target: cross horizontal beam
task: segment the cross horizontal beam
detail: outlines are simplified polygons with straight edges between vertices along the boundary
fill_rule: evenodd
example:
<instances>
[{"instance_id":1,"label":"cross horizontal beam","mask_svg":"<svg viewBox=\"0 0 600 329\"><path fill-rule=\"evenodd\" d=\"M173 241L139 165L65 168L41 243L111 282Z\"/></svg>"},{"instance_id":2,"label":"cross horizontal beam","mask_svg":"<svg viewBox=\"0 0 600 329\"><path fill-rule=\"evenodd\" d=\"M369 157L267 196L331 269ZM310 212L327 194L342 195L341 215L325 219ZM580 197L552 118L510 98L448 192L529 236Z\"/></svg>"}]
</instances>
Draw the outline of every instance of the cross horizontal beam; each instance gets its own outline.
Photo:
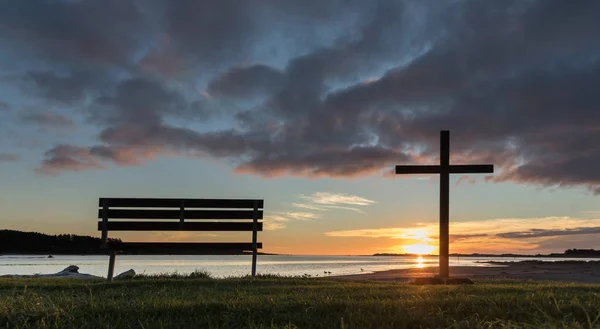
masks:
<instances>
[{"instance_id":1,"label":"cross horizontal beam","mask_svg":"<svg viewBox=\"0 0 600 329\"><path fill-rule=\"evenodd\" d=\"M396 168L396 174L440 174L442 166L438 165L397 165ZM482 164L480 165L448 165L448 172L452 174L459 174L482 173L494 173L494 165Z\"/></svg>"},{"instance_id":2,"label":"cross horizontal beam","mask_svg":"<svg viewBox=\"0 0 600 329\"><path fill-rule=\"evenodd\" d=\"M459 174L480 173L493 173L494 171L494 166L490 164L477 164L473 165L450 165L450 173L453 174Z\"/></svg>"}]
</instances>

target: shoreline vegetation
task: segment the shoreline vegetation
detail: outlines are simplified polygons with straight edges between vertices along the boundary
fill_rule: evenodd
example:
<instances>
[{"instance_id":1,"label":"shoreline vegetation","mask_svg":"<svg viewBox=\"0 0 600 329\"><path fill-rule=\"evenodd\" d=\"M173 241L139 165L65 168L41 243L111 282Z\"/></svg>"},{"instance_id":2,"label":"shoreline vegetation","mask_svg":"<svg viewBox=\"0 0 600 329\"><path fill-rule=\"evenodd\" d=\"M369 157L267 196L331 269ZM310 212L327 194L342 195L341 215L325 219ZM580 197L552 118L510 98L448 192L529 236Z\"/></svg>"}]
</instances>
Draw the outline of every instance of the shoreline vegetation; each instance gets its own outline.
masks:
<instances>
[{"instance_id":1,"label":"shoreline vegetation","mask_svg":"<svg viewBox=\"0 0 600 329\"><path fill-rule=\"evenodd\" d=\"M5 255L93 255L106 255L107 251L101 248L101 239L97 237L68 234L50 235L37 232L27 232L12 230L0 230L0 256ZM155 255L161 251L155 248L150 252L145 252L142 250L127 253L131 255ZM178 250L177 255L197 255L198 253L193 250ZM231 252L221 252L216 250L209 255L235 255ZM109 243L112 242L117 244L123 242L119 239L113 239L109 238ZM246 252L234 253L237 255L252 255L251 251ZM275 255L270 253L258 252L257 255ZM165 249L164 254L165 256L173 253ZM201 254L205 255L208 253L204 252Z\"/></svg>"}]
</instances>

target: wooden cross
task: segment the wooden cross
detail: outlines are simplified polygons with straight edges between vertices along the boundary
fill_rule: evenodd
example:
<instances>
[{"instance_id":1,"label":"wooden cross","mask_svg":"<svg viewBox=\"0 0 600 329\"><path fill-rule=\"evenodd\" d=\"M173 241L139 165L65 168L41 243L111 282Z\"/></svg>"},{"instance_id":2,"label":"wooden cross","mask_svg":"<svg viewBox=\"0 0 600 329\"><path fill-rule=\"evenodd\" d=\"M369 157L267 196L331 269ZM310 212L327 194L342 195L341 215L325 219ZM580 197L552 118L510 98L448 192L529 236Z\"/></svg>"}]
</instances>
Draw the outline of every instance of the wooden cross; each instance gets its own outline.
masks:
<instances>
[{"instance_id":1,"label":"wooden cross","mask_svg":"<svg viewBox=\"0 0 600 329\"><path fill-rule=\"evenodd\" d=\"M396 166L396 174L440 174L440 198L439 219L440 223L439 232L439 277L446 280L449 276L449 174L493 173L494 169L493 165L486 164L482 165L449 165L450 158L449 131L441 131L440 136L440 165L400 165Z\"/></svg>"}]
</instances>

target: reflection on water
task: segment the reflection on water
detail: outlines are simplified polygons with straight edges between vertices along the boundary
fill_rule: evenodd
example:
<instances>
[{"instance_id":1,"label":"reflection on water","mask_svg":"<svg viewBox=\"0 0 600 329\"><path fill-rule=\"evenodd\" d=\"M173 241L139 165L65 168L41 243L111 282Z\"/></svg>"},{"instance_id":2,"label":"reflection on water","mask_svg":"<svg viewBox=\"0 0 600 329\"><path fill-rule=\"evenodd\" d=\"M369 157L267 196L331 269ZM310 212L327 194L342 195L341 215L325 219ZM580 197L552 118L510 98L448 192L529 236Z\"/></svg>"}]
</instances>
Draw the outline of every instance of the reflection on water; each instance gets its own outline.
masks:
<instances>
[{"instance_id":1,"label":"reflection on water","mask_svg":"<svg viewBox=\"0 0 600 329\"><path fill-rule=\"evenodd\" d=\"M438 256L405 256L298 256L258 255L257 272L261 274L276 274L288 276L300 276L306 274L317 277L351 274L356 274L405 268L420 268L438 265ZM156 256L118 255L115 266L115 272L119 273L133 268L138 273L155 274L176 272L181 274L190 273L196 270L207 271L216 277L239 276L249 275L251 268L251 255L208 255L204 256L194 255L172 255ZM52 258L37 256L25 256L11 255L9 256L0 256L0 275L13 274L33 274L40 273L44 274L55 273L70 265L76 265L80 267L80 272L95 275L106 276L108 264L108 256L84 256L56 255ZM491 260L502 261L514 261L535 259L539 258L499 257L492 258L480 257L451 257L449 266L493 266L483 262ZM579 260L568 258L544 258L544 260Z\"/></svg>"},{"instance_id":2,"label":"reflection on water","mask_svg":"<svg viewBox=\"0 0 600 329\"><path fill-rule=\"evenodd\" d=\"M417 260L416 258L416 264L417 262L416 267L419 268L424 268L425 266L425 262L423 257L422 256L418 256Z\"/></svg>"}]
</instances>

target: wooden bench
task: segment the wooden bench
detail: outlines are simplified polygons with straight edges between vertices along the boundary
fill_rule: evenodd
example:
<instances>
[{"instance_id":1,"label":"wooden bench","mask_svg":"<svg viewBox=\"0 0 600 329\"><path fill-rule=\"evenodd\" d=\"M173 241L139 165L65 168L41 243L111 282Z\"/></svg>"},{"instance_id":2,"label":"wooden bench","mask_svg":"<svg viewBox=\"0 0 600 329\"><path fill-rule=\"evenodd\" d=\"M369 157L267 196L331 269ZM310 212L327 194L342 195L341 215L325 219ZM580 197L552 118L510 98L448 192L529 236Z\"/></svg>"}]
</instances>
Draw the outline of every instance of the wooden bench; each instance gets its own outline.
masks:
<instances>
[{"instance_id":1,"label":"wooden bench","mask_svg":"<svg viewBox=\"0 0 600 329\"><path fill-rule=\"evenodd\" d=\"M257 242L257 232L263 230L263 223L258 221L263 218L263 200L243 199L176 199L154 198L100 198L98 216L101 220L98 224L98 230L102 232L102 247L109 251L110 259L107 279L110 283L113 278L116 253L142 252L146 254L179 254L183 252L198 254L235 254L247 251L252 251L252 276L256 276L257 249L262 249L262 243ZM108 231L245 231L252 232L252 242L207 242L203 243L169 242L133 242L125 243L108 241ZM123 219L135 219L135 221L123 221Z\"/></svg>"}]
</instances>

